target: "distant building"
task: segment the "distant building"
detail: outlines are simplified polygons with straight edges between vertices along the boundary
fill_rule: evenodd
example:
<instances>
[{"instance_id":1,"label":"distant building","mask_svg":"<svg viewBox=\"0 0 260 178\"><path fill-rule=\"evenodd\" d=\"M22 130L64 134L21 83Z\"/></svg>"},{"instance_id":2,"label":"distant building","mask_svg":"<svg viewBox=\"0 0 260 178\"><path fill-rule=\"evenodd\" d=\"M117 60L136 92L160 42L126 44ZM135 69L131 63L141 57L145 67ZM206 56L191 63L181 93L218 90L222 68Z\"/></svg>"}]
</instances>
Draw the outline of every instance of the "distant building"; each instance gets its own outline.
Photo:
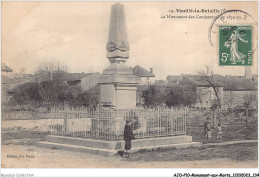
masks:
<instances>
[{"instance_id":1,"label":"distant building","mask_svg":"<svg viewBox=\"0 0 260 178\"><path fill-rule=\"evenodd\" d=\"M257 95L257 91L258 89L257 84L258 86L257 79L257 75L252 75L251 81L246 78L242 78L238 76L227 76L225 77L224 90L224 97L223 103L224 101L223 108L223 109L227 110L242 109L240 108L244 109L244 99L245 95L252 93ZM254 103L254 108L255 110L257 106L256 104L258 103Z\"/></svg>"},{"instance_id":2,"label":"distant building","mask_svg":"<svg viewBox=\"0 0 260 178\"><path fill-rule=\"evenodd\" d=\"M143 68L138 65L133 68L132 69L134 75L140 77L141 81L140 85L150 85L154 84L155 78L154 80L155 76L153 73L153 68L150 68L150 72Z\"/></svg>"},{"instance_id":3,"label":"distant building","mask_svg":"<svg viewBox=\"0 0 260 178\"><path fill-rule=\"evenodd\" d=\"M191 85L195 86L195 89L197 93L197 101L194 105L194 107L199 108L207 109L211 108L215 101L217 100L214 89L210 83L201 79L201 76L197 75L183 75L183 81L180 81L180 84L185 86ZM218 95L218 99L220 102L221 107L223 104L223 84L216 78L213 85L214 85L217 91Z\"/></svg>"},{"instance_id":4,"label":"distant building","mask_svg":"<svg viewBox=\"0 0 260 178\"><path fill-rule=\"evenodd\" d=\"M166 83L170 83L179 84L179 82L183 80L183 75L168 75L166 78Z\"/></svg>"},{"instance_id":5,"label":"distant building","mask_svg":"<svg viewBox=\"0 0 260 178\"><path fill-rule=\"evenodd\" d=\"M11 84L14 83L14 80L9 77L8 78L8 74L13 72L13 70L4 63L2 63L1 66L1 101L2 105L6 105L4 104L8 103L9 99L8 92L9 89Z\"/></svg>"},{"instance_id":6,"label":"distant building","mask_svg":"<svg viewBox=\"0 0 260 178\"><path fill-rule=\"evenodd\" d=\"M2 63L1 66L1 72L7 73L12 72L14 71L4 63Z\"/></svg>"},{"instance_id":7,"label":"distant building","mask_svg":"<svg viewBox=\"0 0 260 178\"><path fill-rule=\"evenodd\" d=\"M238 107L243 107L243 98L246 93L253 92L257 92L257 88L258 82L257 84L258 75L251 75L250 71L244 76L228 76L214 75L214 81L218 91L219 91L219 97L222 107L222 109L226 109L230 108L229 104L227 103L230 97L234 97L234 103L231 109ZM213 88L209 84L208 82L201 80L201 76L197 75L169 75L166 79L167 84L171 84L170 83L183 85L184 87L188 87L193 86L197 92L197 96L198 98L197 102L194 107L207 109L211 107L215 99L216 100ZM249 80L247 79L252 78Z\"/></svg>"},{"instance_id":8,"label":"distant building","mask_svg":"<svg viewBox=\"0 0 260 178\"><path fill-rule=\"evenodd\" d=\"M165 85L167 83L163 80L155 80L154 85Z\"/></svg>"},{"instance_id":9,"label":"distant building","mask_svg":"<svg viewBox=\"0 0 260 178\"><path fill-rule=\"evenodd\" d=\"M79 87L83 90L81 91L86 91L94 87L100 82L100 78L101 74L99 73L70 73L64 72L60 73L56 72L54 73L53 74L53 79L55 80L59 80L65 82L70 86Z\"/></svg>"}]
</instances>

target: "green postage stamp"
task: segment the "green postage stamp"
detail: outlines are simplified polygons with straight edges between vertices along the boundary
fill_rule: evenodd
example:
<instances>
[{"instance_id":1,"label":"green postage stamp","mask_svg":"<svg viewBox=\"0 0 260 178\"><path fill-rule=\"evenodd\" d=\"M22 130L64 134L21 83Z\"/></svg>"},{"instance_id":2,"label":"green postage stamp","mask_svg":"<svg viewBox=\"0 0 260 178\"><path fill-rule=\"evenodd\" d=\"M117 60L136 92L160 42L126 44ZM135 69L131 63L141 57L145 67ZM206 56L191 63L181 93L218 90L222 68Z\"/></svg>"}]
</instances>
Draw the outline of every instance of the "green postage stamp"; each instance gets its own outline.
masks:
<instances>
[{"instance_id":1,"label":"green postage stamp","mask_svg":"<svg viewBox=\"0 0 260 178\"><path fill-rule=\"evenodd\" d=\"M219 26L219 65L222 66L237 66L235 65L244 66L251 66L252 64L252 26Z\"/></svg>"}]
</instances>

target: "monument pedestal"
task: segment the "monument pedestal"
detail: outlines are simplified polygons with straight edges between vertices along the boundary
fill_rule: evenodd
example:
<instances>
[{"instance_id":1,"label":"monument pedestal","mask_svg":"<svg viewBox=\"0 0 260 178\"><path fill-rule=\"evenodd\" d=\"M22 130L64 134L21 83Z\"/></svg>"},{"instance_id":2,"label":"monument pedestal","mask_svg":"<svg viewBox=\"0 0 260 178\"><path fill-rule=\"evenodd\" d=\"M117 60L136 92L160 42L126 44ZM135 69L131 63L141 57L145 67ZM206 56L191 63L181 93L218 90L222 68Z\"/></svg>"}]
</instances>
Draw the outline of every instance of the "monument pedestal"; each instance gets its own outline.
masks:
<instances>
[{"instance_id":1,"label":"monument pedestal","mask_svg":"<svg viewBox=\"0 0 260 178\"><path fill-rule=\"evenodd\" d=\"M100 103L102 106L106 106L113 107L117 109L128 109L135 108L136 106L136 87L139 83L140 78L132 75L119 75L121 74L113 75L106 75L104 74L101 78L102 83L99 83L101 91L100 99Z\"/></svg>"}]
</instances>

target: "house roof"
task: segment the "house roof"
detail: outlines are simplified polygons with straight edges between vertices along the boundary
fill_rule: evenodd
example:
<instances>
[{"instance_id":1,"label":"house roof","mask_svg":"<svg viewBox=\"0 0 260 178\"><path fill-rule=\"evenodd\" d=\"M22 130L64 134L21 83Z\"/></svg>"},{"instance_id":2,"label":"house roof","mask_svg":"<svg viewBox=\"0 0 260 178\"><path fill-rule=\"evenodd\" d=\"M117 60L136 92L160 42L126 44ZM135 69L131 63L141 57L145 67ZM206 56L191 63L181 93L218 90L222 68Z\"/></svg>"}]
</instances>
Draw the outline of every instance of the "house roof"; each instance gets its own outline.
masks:
<instances>
[{"instance_id":1,"label":"house roof","mask_svg":"<svg viewBox=\"0 0 260 178\"><path fill-rule=\"evenodd\" d=\"M193 83L198 86L211 86L211 85L208 81L204 80L202 76L198 75L184 75L184 79L187 79ZM223 86L223 77L219 75L214 75L213 77L213 81L211 81L215 84L214 85L221 87L219 86Z\"/></svg>"},{"instance_id":2,"label":"house roof","mask_svg":"<svg viewBox=\"0 0 260 178\"><path fill-rule=\"evenodd\" d=\"M133 73L135 76L144 77L154 77L156 76L152 73L143 68L138 65L136 66L132 69Z\"/></svg>"},{"instance_id":3,"label":"house roof","mask_svg":"<svg viewBox=\"0 0 260 178\"><path fill-rule=\"evenodd\" d=\"M169 75L166 77L166 81L170 82L174 82L179 81L183 79L183 75Z\"/></svg>"},{"instance_id":4,"label":"house roof","mask_svg":"<svg viewBox=\"0 0 260 178\"><path fill-rule=\"evenodd\" d=\"M257 90L257 83L253 81L251 81L242 77L236 76L228 76L214 75L214 83L218 86L223 86L223 89L226 91L252 91ZM199 75L184 75L184 77L198 86L210 86L208 82L206 81L201 80L201 76Z\"/></svg>"},{"instance_id":5,"label":"house roof","mask_svg":"<svg viewBox=\"0 0 260 178\"><path fill-rule=\"evenodd\" d=\"M253 81L251 81L247 79L237 76L227 76L222 78L224 79L223 80L224 90L229 91L253 91L257 90L257 82Z\"/></svg>"},{"instance_id":6,"label":"house roof","mask_svg":"<svg viewBox=\"0 0 260 178\"><path fill-rule=\"evenodd\" d=\"M13 70L4 63L2 63L1 66L1 71L8 72L13 72Z\"/></svg>"}]
</instances>

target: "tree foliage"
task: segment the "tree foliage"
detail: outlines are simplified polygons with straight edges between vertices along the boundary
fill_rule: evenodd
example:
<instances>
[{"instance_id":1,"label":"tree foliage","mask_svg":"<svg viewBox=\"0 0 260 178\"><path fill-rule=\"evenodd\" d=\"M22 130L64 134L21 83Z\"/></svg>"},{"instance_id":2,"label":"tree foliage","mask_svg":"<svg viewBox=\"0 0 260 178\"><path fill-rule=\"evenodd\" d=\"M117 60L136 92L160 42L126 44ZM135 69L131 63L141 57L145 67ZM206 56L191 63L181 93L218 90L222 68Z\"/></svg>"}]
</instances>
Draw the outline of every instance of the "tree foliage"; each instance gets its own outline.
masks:
<instances>
[{"instance_id":1,"label":"tree foliage","mask_svg":"<svg viewBox=\"0 0 260 178\"><path fill-rule=\"evenodd\" d=\"M156 86L152 85L150 85L148 89L142 92L142 96L144 100L144 107L151 108L152 108L162 105L164 102L164 95Z\"/></svg>"},{"instance_id":2,"label":"tree foliage","mask_svg":"<svg viewBox=\"0 0 260 178\"><path fill-rule=\"evenodd\" d=\"M56 80L51 80L49 81L44 81L39 84L37 83L27 83L15 89L14 95L10 98L9 104L14 105L20 105L21 107L25 105L44 106L48 108L52 106L58 105L65 106L63 105L78 106L84 106L89 107L95 109L98 104L99 100L98 93L95 93L87 91L83 92L79 86L70 86L64 82Z\"/></svg>"},{"instance_id":3,"label":"tree foliage","mask_svg":"<svg viewBox=\"0 0 260 178\"><path fill-rule=\"evenodd\" d=\"M28 84L21 85L17 87L14 91L14 95L11 98L9 102L9 104L14 105L20 105L22 109L24 105L33 104L34 104L42 99L39 91L38 84L36 83L26 83Z\"/></svg>"},{"instance_id":4,"label":"tree foliage","mask_svg":"<svg viewBox=\"0 0 260 178\"><path fill-rule=\"evenodd\" d=\"M152 108L166 105L168 107L181 106L179 105L186 106L190 106L195 103L196 103L197 99L196 91L189 91L185 90L183 86L179 85L172 85L164 86L164 88L160 86L160 87L156 85L151 85L147 90L143 91L142 96L144 100L144 106L150 108Z\"/></svg>"},{"instance_id":5,"label":"tree foliage","mask_svg":"<svg viewBox=\"0 0 260 178\"><path fill-rule=\"evenodd\" d=\"M174 85L170 86L167 86L165 90L165 104L169 107L178 106L182 105L183 106L190 106L195 103L196 103L197 99L196 91L192 91L186 90L185 89L183 86L179 85Z\"/></svg>"}]
</instances>

